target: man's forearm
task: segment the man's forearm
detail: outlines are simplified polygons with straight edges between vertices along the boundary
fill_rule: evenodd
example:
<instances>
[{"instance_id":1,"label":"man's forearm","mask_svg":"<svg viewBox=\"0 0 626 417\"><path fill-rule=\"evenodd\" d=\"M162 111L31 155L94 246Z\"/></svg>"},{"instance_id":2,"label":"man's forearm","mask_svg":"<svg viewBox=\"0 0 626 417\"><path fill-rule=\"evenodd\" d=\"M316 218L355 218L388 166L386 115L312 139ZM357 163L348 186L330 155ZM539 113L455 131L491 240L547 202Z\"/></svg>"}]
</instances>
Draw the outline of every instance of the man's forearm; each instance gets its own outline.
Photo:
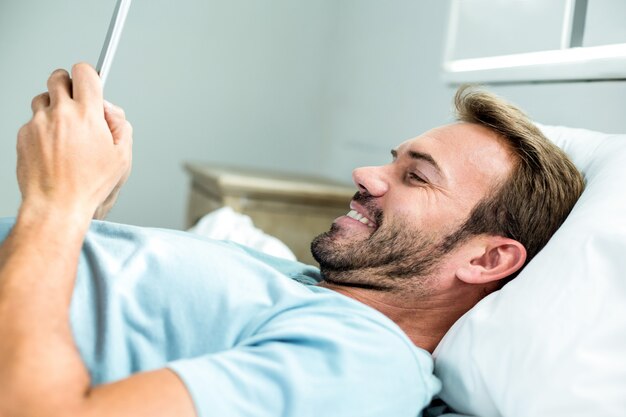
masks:
<instances>
[{"instance_id":1,"label":"man's forearm","mask_svg":"<svg viewBox=\"0 0 626 417\"><path fill-rule=\"evenodd\" d=\"M76 407L89 388L89 375L74 345L69 322L69 308L82 242L89 224L89 216L83 213L51 212L36 212L23 207L12 231L0 249L0 388L0 416L56 415L65 413Z\"/></svg>"}]
</instances>

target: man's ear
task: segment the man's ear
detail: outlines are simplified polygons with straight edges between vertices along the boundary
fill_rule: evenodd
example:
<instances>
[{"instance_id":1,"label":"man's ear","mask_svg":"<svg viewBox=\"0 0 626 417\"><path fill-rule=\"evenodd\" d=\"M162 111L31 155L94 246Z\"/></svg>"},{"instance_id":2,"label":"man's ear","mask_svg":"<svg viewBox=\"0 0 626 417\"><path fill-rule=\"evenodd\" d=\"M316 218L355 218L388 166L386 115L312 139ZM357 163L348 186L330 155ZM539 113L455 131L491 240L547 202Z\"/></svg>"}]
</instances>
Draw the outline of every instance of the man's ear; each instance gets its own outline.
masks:
<instances>
[{"instance_id":1,"label":"man's ear","mask_svg":"<svg viewBox=\"0 0 626 417\"><path fill-rule=\"evenodd\" d=\"M526 258L526 249L521 243L513 239L497 236L483 236L475 238L475 242L470 243L470 247L466 261L456 270L456 277L460 280L469 284L482 284L496 281L505 278L519 270L524 265Z\"/></svg>"}]
</instances>

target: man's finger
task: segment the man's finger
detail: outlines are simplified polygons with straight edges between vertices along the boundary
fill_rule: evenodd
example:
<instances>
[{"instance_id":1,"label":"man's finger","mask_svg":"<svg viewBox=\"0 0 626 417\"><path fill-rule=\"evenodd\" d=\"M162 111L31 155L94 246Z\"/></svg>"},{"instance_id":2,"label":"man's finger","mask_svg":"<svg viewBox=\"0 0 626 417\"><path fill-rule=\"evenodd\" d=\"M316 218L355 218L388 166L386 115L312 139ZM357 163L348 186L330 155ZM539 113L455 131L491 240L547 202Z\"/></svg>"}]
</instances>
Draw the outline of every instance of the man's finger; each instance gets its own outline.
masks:
<instances>
[{"instance_id":1,"label":"man's finger","mask_svg":"<svg viewBox=\"0 0 626 417\"><path fill-rule=\"evenodd\" d=\"M71 81L68 72L62 69L57 69L52 73L48 79L47 84L50 100L50 105L53 106L61 102L72 98Z\"/></svg>"},{"instance_id":2,"label":"man's finger","mask_svg":"<svg viewBox=\"0 0 626 417\"><path fill-rule=\"evenodd\" d=\"M101 110L103 105L103 98L101 81L97 73L93 67L86 63L77 63L72 68L73 99L81 105Z\"/></svg>"},{"instance_id":3,"label":"man's finger","mask_svg":"<svg viewBox=\"0 0 626 417\"><path fill-rule=\"evenodd\" d=\"M122 140L129 140L126 138L132 138L132 127L125 117L125 113L123 109L110 103L105 100L104 103L104 111L105 119L111 132L115 144L119 144Z\"/></svg>"},{"instance_id":4,"label":"man's finger","mask_svg":"<svg viewBox=\"0 0 626 417\"><path fill-rule=\"evenodd\" d=\"M31 102L31 107L33 114L39 111L44 109L50 105L50 98L48 92L45 92L34 97Z\"/></svg>"},{"instance_id":5,"label":"man's finger","mask_svg":"<svg viewBox=\"0 0 626 417\"><path fill-rule=\"evenodd\" d=\"M125 120L125 117L126 118L124 109L107 101L108 100L104 100L104 105L105 117L109 119L120 119Z\"/></svg>"}]
</instances>

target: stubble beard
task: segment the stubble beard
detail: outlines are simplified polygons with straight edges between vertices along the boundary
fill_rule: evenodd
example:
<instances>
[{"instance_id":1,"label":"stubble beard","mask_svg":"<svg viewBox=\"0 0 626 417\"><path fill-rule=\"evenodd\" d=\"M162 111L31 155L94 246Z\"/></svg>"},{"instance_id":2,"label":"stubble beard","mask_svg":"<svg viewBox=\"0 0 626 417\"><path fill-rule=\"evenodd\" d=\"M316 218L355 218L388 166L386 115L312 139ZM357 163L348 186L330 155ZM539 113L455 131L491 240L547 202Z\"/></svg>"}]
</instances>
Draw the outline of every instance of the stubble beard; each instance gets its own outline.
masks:
<instances>
[{"instance_id":1,"label":"stubble beard","mask_svg":"<svg viewBox=\"0 0 626 417\"><path fill-rule=\"evenodd\" d=\"M372 214L378 227L366 239L351 235L351 231L334 223L330 230L316 237L310 246L313 256L319 264L324 279L329 283L370 288L387 291L405 291L409 288L415 291L425 292L428 287L428 277L432 277L446 251L437 239L406 225L385 221L383 214L374 204L372 196L365 196L357 193L354 198Z\"/></svg>"}]
</instances>

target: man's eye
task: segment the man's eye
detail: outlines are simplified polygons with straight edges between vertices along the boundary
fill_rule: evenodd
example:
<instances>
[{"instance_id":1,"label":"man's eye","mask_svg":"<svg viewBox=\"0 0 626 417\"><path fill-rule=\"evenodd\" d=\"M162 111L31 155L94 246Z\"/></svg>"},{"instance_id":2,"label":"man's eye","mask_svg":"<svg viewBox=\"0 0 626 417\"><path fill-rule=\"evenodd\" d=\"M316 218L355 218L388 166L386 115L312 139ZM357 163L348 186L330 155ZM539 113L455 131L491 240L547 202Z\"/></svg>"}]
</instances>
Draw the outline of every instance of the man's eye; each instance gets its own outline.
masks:
<instances>
[{"instance_id":1,"label":"man's eye","mask_svg":"<svg viewBox=\"0 0 626 417\"><path fill-rule=\"evenodd\" d=\"M413 181L421 182L422 183L426 183L427 181L423 178L418 175L418 174L411 172L408 175L409 179Z\"/></svg>"}]
</instances>

